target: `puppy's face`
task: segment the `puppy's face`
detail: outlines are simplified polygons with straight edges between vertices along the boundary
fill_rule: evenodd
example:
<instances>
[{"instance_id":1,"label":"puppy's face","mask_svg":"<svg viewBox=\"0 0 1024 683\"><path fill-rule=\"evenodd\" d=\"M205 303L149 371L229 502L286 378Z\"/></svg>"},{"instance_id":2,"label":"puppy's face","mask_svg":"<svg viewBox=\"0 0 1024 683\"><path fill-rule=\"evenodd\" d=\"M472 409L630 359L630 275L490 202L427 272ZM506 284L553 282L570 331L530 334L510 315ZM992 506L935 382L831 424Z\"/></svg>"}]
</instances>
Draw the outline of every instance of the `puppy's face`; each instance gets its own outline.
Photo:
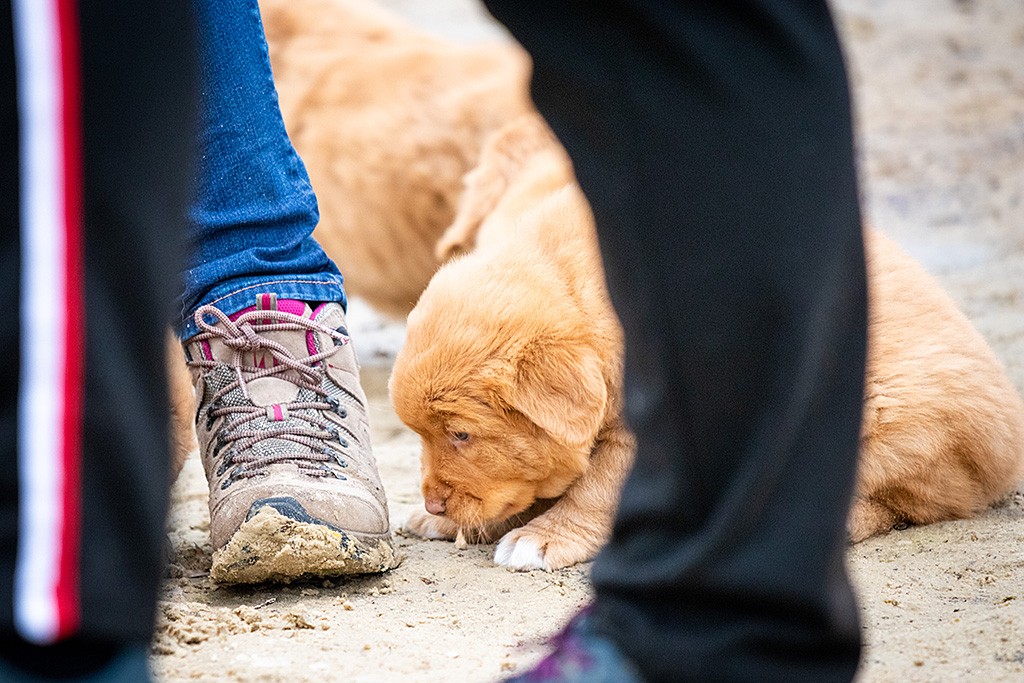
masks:
<instances>
[{"instance_id":1,"label":"puppy's face","mask_svg":"<svg viewBox=\"0 0 1024 683\"><path fill-rule=\"evenodd\" d=\"M537 499L557 497L581 474L586 465L586 452L558 442L523 415L500 402L488 403L492 388L475 383L457 391L409 406L402 400L401 416L420 435L422 443L421 467L423 495L428 512L447 516L461 526L475 528L487 523L506 519L526 509Z\"/></svg>"},{"instance_id":2,"label":"puppy's face","mask_svg":"<svg viewBox=\"0 0 1024 683\"><path fill-rule=\"evenodd\" d=\"M397 358L391 380L391 396L397 414L422 439L422 488L427 512L446 516L461 527L476 528L508 518L527 509L535 500L558 497L586 470L592 445L604 417L608 396L597 354L570 336L550 327L541 332L535 320L520 320L514 311L545 310L540 302L518 300L509 306L450 287L464 280L443 277L434 279L409 320L406 345ZM487 301L479 307L446 305L445 301Z\"/></svg>"}]
</instances>

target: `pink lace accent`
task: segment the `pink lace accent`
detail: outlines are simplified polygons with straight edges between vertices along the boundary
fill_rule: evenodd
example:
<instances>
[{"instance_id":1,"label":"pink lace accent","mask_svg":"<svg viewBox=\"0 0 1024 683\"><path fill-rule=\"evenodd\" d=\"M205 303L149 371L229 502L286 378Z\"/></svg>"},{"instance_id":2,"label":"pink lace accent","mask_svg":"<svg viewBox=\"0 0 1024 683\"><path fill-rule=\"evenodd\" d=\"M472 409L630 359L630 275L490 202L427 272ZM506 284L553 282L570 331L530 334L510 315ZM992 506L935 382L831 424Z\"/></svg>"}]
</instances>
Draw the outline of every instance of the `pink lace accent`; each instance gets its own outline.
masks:
<instances>
[{"instance_id":1,"label":"pink lace accent","mask_svg":"<svg viewBox=\"0 0 1024 683\"><path fill-rule=\"evenodd\" d=\"M242 315L259 310L275 310L299 316L305 313L306 305L305 301L290 299L276 299L276 295L269 293L261 293L256 295L257 305L247 307L228 316L229 320L236 322ZM307 352L311 355L316 355L317 351L314 334L311 330L306 335ZM266 367L264 357L254 356L253 361L254 366L261 369ZM320 303L311 313L309 318L314 319L318 313L327 303ZM203 342L203 347L208 359L212 359L212 353L207 342ZM277 361L272 358L272 367L277 366ZM270 318L262 322L268 324L273 322Z\"/></svg>"}]
</instances>

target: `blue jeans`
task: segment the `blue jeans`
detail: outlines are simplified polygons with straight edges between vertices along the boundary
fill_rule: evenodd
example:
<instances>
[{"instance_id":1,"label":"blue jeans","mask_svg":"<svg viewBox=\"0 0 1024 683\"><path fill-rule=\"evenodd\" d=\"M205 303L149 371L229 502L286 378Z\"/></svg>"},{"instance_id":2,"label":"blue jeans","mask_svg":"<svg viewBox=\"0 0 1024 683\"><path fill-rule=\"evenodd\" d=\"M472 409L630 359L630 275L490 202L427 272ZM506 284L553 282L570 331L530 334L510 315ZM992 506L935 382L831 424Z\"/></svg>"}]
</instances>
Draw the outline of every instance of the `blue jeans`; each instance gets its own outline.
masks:
<instances>
[{"instance_id":1,"label":"blue jeans","mask_svg":"<svg viewBox=\"0 0 1024 683\"><path fill-rule=\"evenodd\" d=\"M190 252L186 265L178 334L184 339L198 332L192 317L199 305L212 304L229 314L253 304L257 292L275 291L279 297L313 301L337 301L345 304L342 275L311 235L319 217L317 203L306 170L288 138L279 107L257 0L202 0L196 2L201 84L201 103L196 198L189 212Z\"/></svg>"}]
</instances>

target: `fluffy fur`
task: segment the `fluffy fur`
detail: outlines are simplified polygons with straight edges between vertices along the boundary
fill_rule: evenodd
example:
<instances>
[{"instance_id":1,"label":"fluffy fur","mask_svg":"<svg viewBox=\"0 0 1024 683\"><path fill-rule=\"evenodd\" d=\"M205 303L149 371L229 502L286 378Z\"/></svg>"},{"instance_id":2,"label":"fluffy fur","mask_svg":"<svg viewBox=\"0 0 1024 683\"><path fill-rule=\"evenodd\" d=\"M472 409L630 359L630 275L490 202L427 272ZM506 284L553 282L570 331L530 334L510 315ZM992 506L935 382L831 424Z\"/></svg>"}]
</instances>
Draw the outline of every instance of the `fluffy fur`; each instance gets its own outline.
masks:
<instances>
[{"instance_id":1,"label":"fluffy fur","mask_svg":"<svg viewBox=\"0 0 1024 683\"><path fill-rule=\"evenodd\" d=\"M486 146L479 167L469 175L457 218L438 244L439 255L459 255L438 271L409 317L406 345L396 361L390 388L397 415L422 436L423 493L429 513L415 513L406 527L429 538L453 538L461 528L483 542L506 532L497 549L495 561L519 569L552 569L592 558L608 533L619 489L632 457L632 440L621 418L622 338L604 288L590 209L573 178L570 162L538 117L528 116L503 128ZM866 234L870 289L870 348L857 496L847 525L853 542L906 523L922 524L972 515L1006 494L1018 483L1024 456L1024 406L992 351L934 279L889 239L870 229Z\"/></svg>"},{"instance_id":2,"label":"fluffy fur","mask_svg":"<svg viewBox=\"0 0 1024 683\"><path fill-rule=\"evenodd\" d=\"M848 523L850 539L855 542L903 524L921 524L972 516L1007 494L1019 483L1024 465L1024 404L991 348L932 276L883 234L870 229L865 233L869 289L869 346L864 415L856 496Z\"/></svg>"}]
</instances>

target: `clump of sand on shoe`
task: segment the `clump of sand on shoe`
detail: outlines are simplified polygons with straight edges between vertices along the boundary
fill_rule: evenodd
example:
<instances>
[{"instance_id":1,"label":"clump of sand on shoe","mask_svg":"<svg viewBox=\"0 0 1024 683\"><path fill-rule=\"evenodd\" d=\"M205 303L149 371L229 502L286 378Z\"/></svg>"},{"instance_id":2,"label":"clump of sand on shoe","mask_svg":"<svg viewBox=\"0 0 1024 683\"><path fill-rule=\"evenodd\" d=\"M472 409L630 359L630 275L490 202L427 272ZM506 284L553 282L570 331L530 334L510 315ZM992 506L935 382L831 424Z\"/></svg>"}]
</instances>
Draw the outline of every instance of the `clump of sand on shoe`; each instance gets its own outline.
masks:
<instances>
[{"instance_id":1,"label":"clump of sand on shoe","mask_svg":"<svg viewBox=\"0 0 1024 683\"><path fill-rule=\"evenodd\" d=\"M395 553L389 543L370 544L356 537L323 525L300 522L278 513L274 508L264 507L242 525L225 546L213 553L210 578L217 583L244 584L266 581L289 583L297 579L313 579L353 573L351 567L357 566L362 574L387 571L396 565Z\"/></svg>"}]
</instances>

